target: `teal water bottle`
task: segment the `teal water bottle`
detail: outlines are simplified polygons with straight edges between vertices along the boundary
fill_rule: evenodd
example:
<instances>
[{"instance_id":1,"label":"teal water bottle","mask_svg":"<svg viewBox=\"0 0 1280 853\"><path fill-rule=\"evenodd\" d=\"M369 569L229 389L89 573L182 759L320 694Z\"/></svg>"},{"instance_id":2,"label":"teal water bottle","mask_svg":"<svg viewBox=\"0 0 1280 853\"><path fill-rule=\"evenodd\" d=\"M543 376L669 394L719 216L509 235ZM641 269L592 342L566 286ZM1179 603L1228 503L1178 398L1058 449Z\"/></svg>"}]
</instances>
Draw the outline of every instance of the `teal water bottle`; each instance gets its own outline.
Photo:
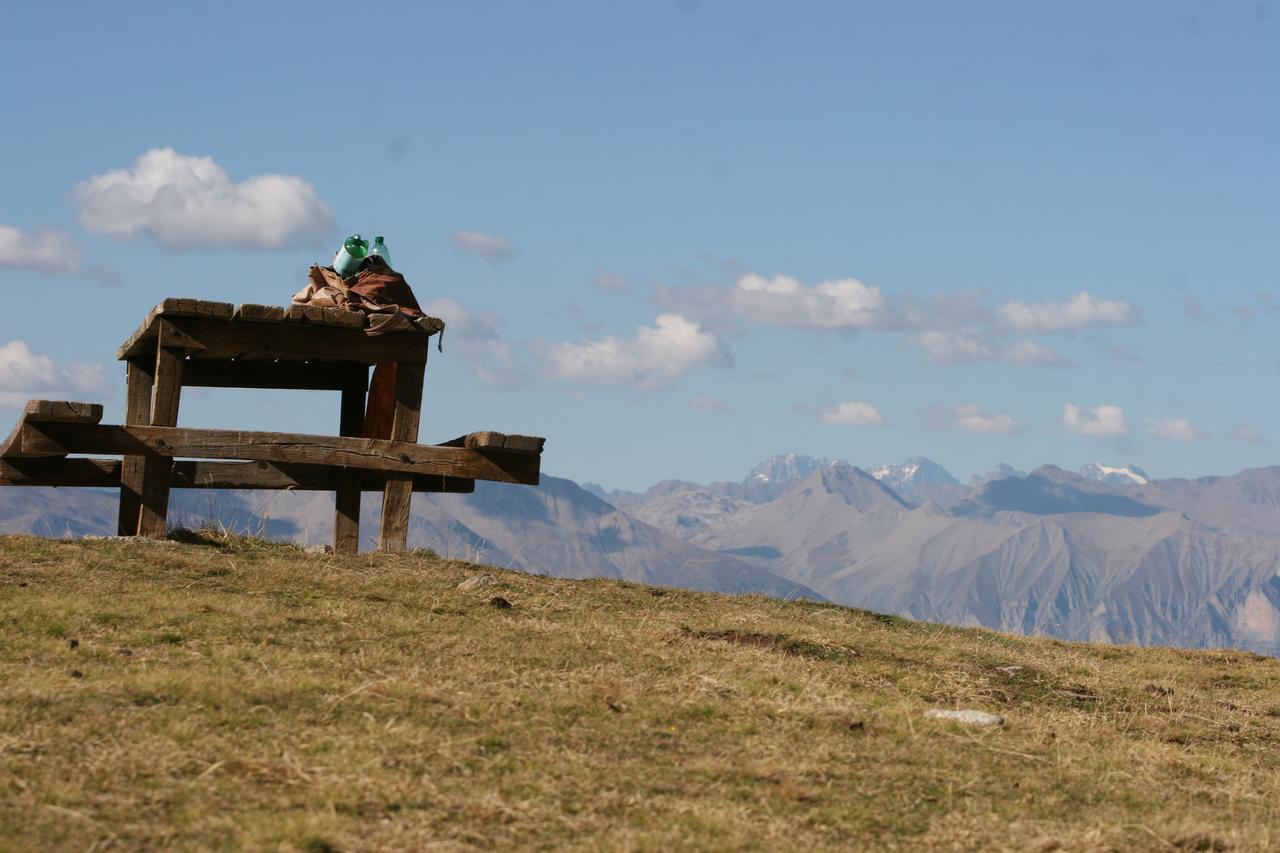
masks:
<instances>
[{"instance_id":1,"label":"teal water bottle","mask_svg":"<svg viewBox=\"0 0 1280 853\"><path fill-rule=\"evenodd\" d=\"M361 238L358 233L347 238L343 246L335 255L333 265L338 274L344 278L352 275L359 269L360 265L369 253L369 242Z\"/></svg>"},{"instance_id":2,"label":"teal water bottle","mask_svg":"<svg viewBox=\"0 0 1280 853\"><path fill-rule=\"evenodd\" d=\"M386 264L388 268L392 268L391 258L389 250L385 244L383 236L376 236L373 244L368 253L370 257L375 256L381 257Z\"/></svg>"}]
</instances>

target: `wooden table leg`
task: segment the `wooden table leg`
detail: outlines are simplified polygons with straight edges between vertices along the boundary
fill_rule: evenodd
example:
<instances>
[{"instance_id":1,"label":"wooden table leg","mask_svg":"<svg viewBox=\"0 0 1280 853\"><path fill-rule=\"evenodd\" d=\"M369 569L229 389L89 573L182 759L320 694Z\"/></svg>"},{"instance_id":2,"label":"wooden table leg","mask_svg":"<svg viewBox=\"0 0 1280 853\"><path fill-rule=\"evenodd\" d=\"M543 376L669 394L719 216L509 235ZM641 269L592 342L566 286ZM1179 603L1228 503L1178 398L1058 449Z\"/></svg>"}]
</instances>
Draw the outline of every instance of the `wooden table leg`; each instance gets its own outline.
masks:
<instances>
[{"instance_id":1,"label":"wooden table leg","mask_svg":"<svg viewBox=\"0 0 1280 853\"><path fill-rule=\"evenodd\" d=\"M413 483L412 474L394 474L388 473L385 485L381 519L380 546L383 551L401 551L406 549ZM400 363L396 366L396 403L390 439L394 440L416 442L418 436L425 365Z\"/></svg>"},{"instance_id":2,"label":"wooden table leg","mask_svg":"<svg viewBox=\"0 0 1280 853\"><path fill-rule=\"evenodd\" d=\"M334 540L333 546L335 554L357 554L359 545L359 522L361 498L360 482L362 473L359 469L343 468L338 472L335 505ZM357 436L361 435L364 416L366 391L368 382L367 368L361 367L359 372L354 374L349 384L342 389L339 435L344 436Z\"/></svg>"},{"instance_id":3,"label":"wooden table leg","mask_svg":"<svg viewBox=\"0 0 1280 853\"><path fill-rule=\"evenodd\" d=\"M128 359L126 370L127 394L126 400L125 423L131 425L147 425L150 421L152 390L154 379L154 361L147 358ZM121 484L118 523L118 536L137 536L138 532L143 484L144 456L124 456L121 470Z\"/></svg>"},{"instance_id":4,"label":"wooden table leg","mask_svg":"<svg viewBox=\"0 0 1280 853\"><path fill-rule=\"evenodd\" d=\"M162 324L157 348L150 420L151 426L176 426L178 413L185 355L184 351L165 346L165 326ZM167 457L147 456L144 462L138 535L155 539L163 539L166 533L168 503L173 464L173 459Z\"/></svg>"}]
</instances>

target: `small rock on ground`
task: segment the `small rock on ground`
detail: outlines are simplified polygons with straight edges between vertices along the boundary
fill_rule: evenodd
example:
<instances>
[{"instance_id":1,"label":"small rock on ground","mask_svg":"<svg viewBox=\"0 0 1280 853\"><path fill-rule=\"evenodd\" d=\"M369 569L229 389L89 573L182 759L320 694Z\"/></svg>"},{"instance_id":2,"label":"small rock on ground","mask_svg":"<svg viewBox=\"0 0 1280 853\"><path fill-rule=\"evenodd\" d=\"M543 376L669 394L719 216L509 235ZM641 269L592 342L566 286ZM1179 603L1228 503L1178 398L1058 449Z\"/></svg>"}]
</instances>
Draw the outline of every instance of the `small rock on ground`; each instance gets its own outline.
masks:
<instances>
[{"instance_id":1,"label":"small rock on ground","mask_svg":"<svg viewBox=\"0 0 1280 853\"><path fill-rule=\"evenodd\" d=\"M480 588L496 582L496 578L492 575L487 573L483 573L471 577L459 583L457 586L458 590L468 591Z\"/></svg>"},{"instance_id":2,"label":"small rock on ground","mask_svg":"<svg viewBox=\"0 0 1280 853\"><path fill-rule=\"evenodd\" d=\"M960 723L965 725L986 726L996 726L1003 725L1004 719L998 715L972 709L955 710L929 709L924 713L927 718L936 719Z\"/></svg>"}]
</instances>

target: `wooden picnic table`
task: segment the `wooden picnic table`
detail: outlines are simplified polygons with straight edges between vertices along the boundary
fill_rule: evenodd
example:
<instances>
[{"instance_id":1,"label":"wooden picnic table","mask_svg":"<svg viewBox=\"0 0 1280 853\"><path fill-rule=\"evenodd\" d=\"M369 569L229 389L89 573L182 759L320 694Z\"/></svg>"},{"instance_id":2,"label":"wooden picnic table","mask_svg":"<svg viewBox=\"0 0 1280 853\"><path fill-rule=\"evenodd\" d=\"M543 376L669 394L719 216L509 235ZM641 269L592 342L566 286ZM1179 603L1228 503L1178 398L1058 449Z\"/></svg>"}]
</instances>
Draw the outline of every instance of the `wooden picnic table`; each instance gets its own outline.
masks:
<instances>
[{"instance_id":1,"label":"wooden picnic table","mask_svg":"<svg viewBox=\"0 0 1280 853\"><path fill-rule=\"evenodd\" d=\"M367 334L364 313L302 305L284 308L169 298L152 310L116 354L126 365L127 393L124 425L101 425L101 405L58 401L31 401L11 438L0 449L0 485L120 485L119 535L165 536L170 488L331 489L335 492L334 552L356 553L359 543L359 517L362 490L383 492L379 546L386 551L406 548L412 491L471 492L476 478L537 485L543 438L478 431L440 445L418 445L425 365L432 337L443 332L444 323L437 318L401 316L374 335ZM341 394L336 436L180 428L177 424L182 387L336 390ZM361 438L371 364L395 363L395 406L389 439ZM72 454L119 453L123 461L67 458Z\"/></svg>"}]
</instances>

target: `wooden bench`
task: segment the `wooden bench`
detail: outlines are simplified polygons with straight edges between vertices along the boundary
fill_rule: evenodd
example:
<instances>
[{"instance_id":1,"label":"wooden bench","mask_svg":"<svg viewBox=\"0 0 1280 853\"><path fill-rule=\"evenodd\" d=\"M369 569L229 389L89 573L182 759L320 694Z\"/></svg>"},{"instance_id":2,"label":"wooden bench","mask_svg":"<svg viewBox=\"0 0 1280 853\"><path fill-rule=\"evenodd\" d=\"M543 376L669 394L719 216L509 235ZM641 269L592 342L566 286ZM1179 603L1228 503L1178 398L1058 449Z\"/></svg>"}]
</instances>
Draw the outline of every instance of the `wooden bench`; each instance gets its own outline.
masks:
<instances>
[{"instance_id":1,"label":"wooden bench","mask_svg":"<svg viewBox=\"0 0 1280 853\"><path fill-rule=\"evenodd\" d=\"M119 534L164 537L170 488L291 489L333 490L336 494L334 549L339 554L358 550L361 491L383 491L380 547L386 551L406 548L411 492L471 492L476 479L537 485L544 438L479 431L440 445L417 444L425 366L431 336L443 331L444 323L436 318L403 319L388 331L367 335L364 314L330 308L241 305L172 298L155 307L117 353L128 367L125 424L103 425L101 405L63 401L30 401L12 435L0 448L0 485L55 486L120 486ZM179 403L183 386L333 390L341 393L337 436L177 427ZM360 438L370 364L396 363L395 409L390 439ZM123 460L70 458L68 454L118 454Z\"/></svg>"}]
</instances>

